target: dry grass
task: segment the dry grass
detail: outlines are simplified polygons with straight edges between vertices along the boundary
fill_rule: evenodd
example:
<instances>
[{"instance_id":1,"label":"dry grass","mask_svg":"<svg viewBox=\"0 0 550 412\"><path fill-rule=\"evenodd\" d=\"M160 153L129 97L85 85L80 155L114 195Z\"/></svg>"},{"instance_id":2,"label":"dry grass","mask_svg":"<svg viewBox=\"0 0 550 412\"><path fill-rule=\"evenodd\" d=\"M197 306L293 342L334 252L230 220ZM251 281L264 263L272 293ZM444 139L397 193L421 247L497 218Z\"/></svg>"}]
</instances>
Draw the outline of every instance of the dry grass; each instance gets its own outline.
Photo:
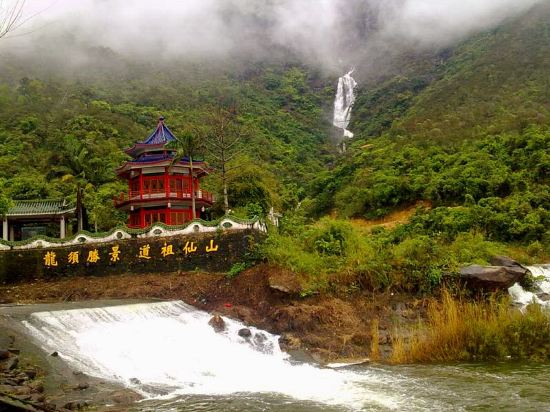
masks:
<instances>
[{"instance_id":1,"label":"dry grass","mask_svg":"<svg viewBox=\"0 0 550 412\"><path fill-rule=\"evenodd\" d=\"M379 319L373 319L371 323L371 337L370 360L373 361L377 361L380 359L379 336Z\"/></svg>"},{"instance_id":2,"label":"dry grass","mask_svg":"<svg viewBox=\"0 0 550 412\"><path fill-rule=\"evenodd\" d=\"M410 333L410 337L406 339L401 335L393 339L393 351L390 361L394 363L439 362L474 360L505 359L509 358L541 360L546 361L550 359L550 313L537 305L530 305L524 313L510 307L508 299L494 297L486 301L470 301L454 297L444 290L441 300L432 299L429 304L427 321L419 323Z\"/></svg>"}]
</instances>

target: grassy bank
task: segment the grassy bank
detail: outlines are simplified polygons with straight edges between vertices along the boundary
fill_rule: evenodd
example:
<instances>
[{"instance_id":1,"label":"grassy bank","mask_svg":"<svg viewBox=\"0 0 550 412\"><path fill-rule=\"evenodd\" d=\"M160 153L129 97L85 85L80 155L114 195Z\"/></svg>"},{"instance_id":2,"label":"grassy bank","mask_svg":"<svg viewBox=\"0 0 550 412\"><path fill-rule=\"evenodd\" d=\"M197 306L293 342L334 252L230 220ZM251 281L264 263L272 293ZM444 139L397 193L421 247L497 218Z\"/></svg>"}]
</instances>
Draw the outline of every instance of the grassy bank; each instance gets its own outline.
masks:
<instances>
[{"instance_id":1,"label":"grassy bank","mask_svg":"<svg viewBox=\"0 0 550 412\"><path fill-rule=\"evenodd\" d=\"M372 228L355 224L348 220L324 218L314 224L307 225L297 220L284 222L278 233L271 233L262 249L263 256L272 264L281 265L298 274L303 286L304 294L346 289L351 292L359 290L378 291L396 290L407 292L429 294L447 279L451 280L461 266L469 264L487 264L494 255L507 255L523 263L542 262L550 259L550 248L539 242L527 244L508 244L489 240L479 231L461 232L452 237L442 233L425 234L423 227L416 222L416 217L426 213L420 209L409 223L390 229L381 226Z\"/></svg>"},{"instance_id":2,"label":"grassy bank","mask_svg":"<svg viewBox=\"0 0 550 412\"><path fill-rule=\"evenodd\" d=\"M444 290L441 300L433 299L428 306L427 319L418 323L414 328L405 332L396 332L399 336L393 340L393 351L390 361L394 363L413 363L511 359L550 362L550 311L543 309L540 305L530 304L523 313L519 310L511 307L507 298L493 298L481 302L452 297L450 293ZM408 335L407 340L402 336Z\"/></svg>"}]
</instances>

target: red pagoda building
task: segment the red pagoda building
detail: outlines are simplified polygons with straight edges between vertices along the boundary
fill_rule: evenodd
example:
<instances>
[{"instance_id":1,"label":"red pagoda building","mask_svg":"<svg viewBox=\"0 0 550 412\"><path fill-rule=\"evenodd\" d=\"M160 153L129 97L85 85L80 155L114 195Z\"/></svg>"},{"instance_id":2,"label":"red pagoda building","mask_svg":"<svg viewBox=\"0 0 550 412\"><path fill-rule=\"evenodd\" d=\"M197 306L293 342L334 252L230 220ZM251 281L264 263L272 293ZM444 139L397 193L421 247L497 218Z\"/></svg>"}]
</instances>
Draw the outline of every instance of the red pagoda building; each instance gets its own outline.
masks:
<instances>
[{"instance_id":1,"label":"red pagoda building","mask_svg":"<svg viewBox=\"0 0 550 412\"><path fill-rule=\"evenodd\" d=\"M200 189L200 178L207 174L205 162L193 160L193 174L188 157L170 166L176 151L167 147L168 143L177 139L164 123L164 118L160 117L156 130L145 140L124 151L133 158L115 171L119 177L128 180L128 194L122 194L115 201L115 208L129 212L128 227L143 228L156 222L160 222L170 225L180 225L199 216L192 216L192 188L194 188L196 213L205 207L211 206L213 202L212 194Z\"/></svg>"}]
</instances>

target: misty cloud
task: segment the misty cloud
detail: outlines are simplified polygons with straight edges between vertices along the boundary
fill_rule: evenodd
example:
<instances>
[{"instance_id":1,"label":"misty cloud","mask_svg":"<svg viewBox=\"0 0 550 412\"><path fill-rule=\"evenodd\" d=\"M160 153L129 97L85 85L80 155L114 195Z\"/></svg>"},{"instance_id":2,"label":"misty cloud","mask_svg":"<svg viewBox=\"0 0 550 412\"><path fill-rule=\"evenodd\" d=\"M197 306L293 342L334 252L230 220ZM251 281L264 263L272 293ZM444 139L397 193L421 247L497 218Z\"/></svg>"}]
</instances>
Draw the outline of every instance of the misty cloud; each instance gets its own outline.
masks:
<instances>
[{"instance_id":1,"label":"misty cloud","mask_svg":"<svg viewBox=\"0 0 550 412\"><path fill-rule=\"evenodd\" d=\"M414 43L423 46L445 46L467 35L490 28L497 25L506 19L525 12L536 4L543 2L539 0L392 0L386 0L381 10L381 37Z\"/></svg>"},{"instance_id":2,"label":"misty cloud","mask_svg":"<svg viewBox=\"0 0 550 412\"><path fill-rule=\"evenodd\" d=\"M311 62L317 62L326 68L339 70L351 61L355 54L364 54L366 50L383 50L385 46L404 44L408 47L439 47L448 45L466 35L492 27L505 19L526 11L535 4L546 0L264 0L166 0L160 1L134 0L26 0L27 15L40 12L11 38L0 41L0 50L31 54L37 53L52 58L60 58L75 65L83 64L90 60L85 49L97 47L109 49L122 56L163 60L168 59L222 58L230 55L269 56L274 48L285 48Z\"/></svg>"}]
</instances>

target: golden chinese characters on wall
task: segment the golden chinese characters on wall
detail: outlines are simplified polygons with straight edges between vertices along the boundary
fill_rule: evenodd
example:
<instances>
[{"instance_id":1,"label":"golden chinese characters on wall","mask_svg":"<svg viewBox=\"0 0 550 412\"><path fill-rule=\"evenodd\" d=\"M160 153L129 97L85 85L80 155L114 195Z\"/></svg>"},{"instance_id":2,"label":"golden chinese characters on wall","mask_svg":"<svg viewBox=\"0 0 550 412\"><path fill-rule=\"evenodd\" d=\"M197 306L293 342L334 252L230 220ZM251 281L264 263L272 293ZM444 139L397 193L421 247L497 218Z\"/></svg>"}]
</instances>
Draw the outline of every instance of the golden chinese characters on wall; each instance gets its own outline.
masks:
<instances>
[{"instance_id":1,"label":"golden chinese characters on wall","mask_svg":"<svg viewBox=\"0 0 550 412\"><path fill-rule=\"evenodd\" d=\"M219 246L214 239L210 239L209 241L202 245L194 241L186 241L180 246L167 242L164 243L161 247L155 248L149 244L145 244L140 246L137 254L134 255L137 260L145 261L159 259L165 259L178 254L186 256L202 252L208 254L218 252ZM101 251L96 248L87 251L75 250L69 251L66 257L66 263L71 266L82 264L91 265L96 264L104 259L112 264L120 262L122 256L130 251L125 251L123 246L117 244L112 246L106 251ZM58 267L59 264L64 262L56 251L47 250L43 256L43 263L45 267Z\"/></svg>"}]
</instances>

